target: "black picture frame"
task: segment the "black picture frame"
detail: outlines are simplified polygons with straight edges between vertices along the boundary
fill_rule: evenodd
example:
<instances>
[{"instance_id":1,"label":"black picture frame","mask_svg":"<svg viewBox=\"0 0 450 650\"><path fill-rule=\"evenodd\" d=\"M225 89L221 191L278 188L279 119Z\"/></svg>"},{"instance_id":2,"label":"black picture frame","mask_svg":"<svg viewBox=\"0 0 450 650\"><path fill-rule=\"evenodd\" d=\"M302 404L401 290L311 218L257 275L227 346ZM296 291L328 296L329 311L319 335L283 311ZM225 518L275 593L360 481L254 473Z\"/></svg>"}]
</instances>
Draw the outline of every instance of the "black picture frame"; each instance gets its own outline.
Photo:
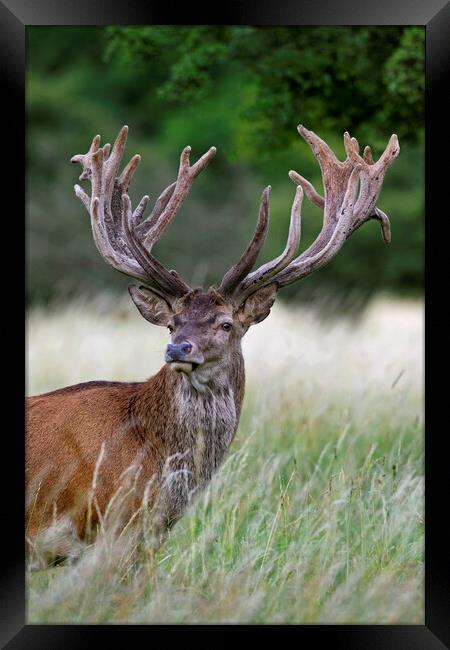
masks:
<instances>
[{"instance_id":1,"label":"black picture frame","mask_svg":"<svg viewBox=\"0 0 450 650\"><path fill-rule=\"evenodd\" d=\"M439 200L446 196L446 173L448 154L444 144L447 105L445 101L450 57L450 8L446 0L380 0L376 2L313 0L285 2L232 0L215 10L205 5L198 11L189 3L177 5L129 0L125 3L82 0L0 0L0 39L3 109L7 111L1 121L3 152L8 152L2 185L3 240L12 255L7 266L9 279L4 295L8 318L3 319L5 347L14 361L4 375L8 379L7 398L8 415L13 415L12 426L4 424L3 477L6 481L1 509L4 543L0 615L1 646L11 648L79 648L105 643L108 635L117 643L134 643L147 640L153 643L192 640L198 626L130 625L25 625L25 596L23 522L24 485L23 476L24 442L23 438L24 350L21 302L11 309L10 298L19 295L18 278L25 277L24 222L26 188L23 173L25 158L25 27L33 25L182 24L223 24L367 25L426 25L426 293L427 360L426 365L426 520L425 625L319 625L255 626L283 634L287 629L302 646L310 647L308 642L332 648L371 650L431 650L450 647L450 586L448 580L449 535L442 532L447 519L448 463L444 448L446 435L445 419L439 420L435 413L447 414L445 375L431 382L430 371L433 358L445 369L448 322L439 308L446 298L435 286L447 276L440 265L448 256L448 235L442 231L448 226L448 215ZM227 641L235 626L227 625L214 644ZM261 633L253 626L239 625L238 635ZM431 421L440 422L434 430ZM434 344L437 355L429 350Z\"/></svg>"}]
</instances>

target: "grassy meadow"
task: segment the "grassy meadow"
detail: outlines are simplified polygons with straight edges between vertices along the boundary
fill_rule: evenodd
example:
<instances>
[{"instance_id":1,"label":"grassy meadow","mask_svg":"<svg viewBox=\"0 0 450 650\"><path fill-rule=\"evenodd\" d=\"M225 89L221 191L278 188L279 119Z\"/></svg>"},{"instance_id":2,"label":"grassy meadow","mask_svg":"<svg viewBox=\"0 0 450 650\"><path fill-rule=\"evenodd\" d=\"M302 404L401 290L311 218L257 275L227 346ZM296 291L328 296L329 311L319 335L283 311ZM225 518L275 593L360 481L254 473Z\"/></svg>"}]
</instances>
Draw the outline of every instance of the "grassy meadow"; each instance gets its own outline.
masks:
<instances>
[{"instance_id":1,"label":"grassy meadow","mask_svg":"<svg viewBox=\"0 0 450 650\"><path fill-rule=\"evenodd\" d=\"M128 530L116 541L105 530L98 543L87 548L76 564L27 573L27 623L424 623L423 563L424 555L423 374L423 303L419 300L409 301L382 297L374 299L360 316L341 316L332 300L318 307L275 305L269 318L249 331L243 342L247 373L246 395L239 429L226 460L205 492L197 498L153 560L141 549L136 555L135 540ZM161 367L168 333L145 322L126 297L121 300L104 295L91 302L81 299L54 308L31 307L27 321L27 393L34 394L90 379L143 380Z\"/></svg>"}]
</instances>

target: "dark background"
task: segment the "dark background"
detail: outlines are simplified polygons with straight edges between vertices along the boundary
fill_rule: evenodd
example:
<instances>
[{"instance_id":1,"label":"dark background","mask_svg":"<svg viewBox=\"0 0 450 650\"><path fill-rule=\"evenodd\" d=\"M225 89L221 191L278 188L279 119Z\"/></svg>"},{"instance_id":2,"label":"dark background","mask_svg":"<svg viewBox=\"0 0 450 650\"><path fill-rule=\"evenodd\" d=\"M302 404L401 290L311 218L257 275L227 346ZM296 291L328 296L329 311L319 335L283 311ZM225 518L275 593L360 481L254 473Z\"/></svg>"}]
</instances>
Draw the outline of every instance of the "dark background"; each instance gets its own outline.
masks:
<instances>
[{"instance_id":1,"label":"dark background","mask_svg":"<svg viewBox=\"0 0 450 650\"><path fill-rule=\"evenodd\" d=\"M271 228L261 261L278 255L284 247L295 188L287 173L294 168L321 189L320 170L309 148L295 130L300 122L326 139L341 159L345 158L341 135L345 129L372 148L377 159L392 132L398 133L402 154L388 172L378 204L391 218L392 244L384 245L378 223L373 220L360 229L328 266L306 280L283 290L281 296L290 301L332 294L360 306L376 290L403 296L421 295L423 264L423 143L424 27L355 27L145 26L141 27L27 27L27 304L65 299L81 292L94 294L103 289L122 292L129 279L105 265L94 245L87 213L72 191L82 169L69 164L72 154L86 152L93 136L100 132L103 142L112 142L123 124L129 124L130 132L124 163L136 152L143 156L129 193L135 205L146 192L154 199L176 176L180 151L190 143L193 161L212 145L218 146L218 154L206 171L200 176L165 237L154 248L158 257L194 285L216 283L241 253L255 226L262 188L271 183ZM302 250L320 231L321 211L304 198Z\"/></svg>"}]
</instances>

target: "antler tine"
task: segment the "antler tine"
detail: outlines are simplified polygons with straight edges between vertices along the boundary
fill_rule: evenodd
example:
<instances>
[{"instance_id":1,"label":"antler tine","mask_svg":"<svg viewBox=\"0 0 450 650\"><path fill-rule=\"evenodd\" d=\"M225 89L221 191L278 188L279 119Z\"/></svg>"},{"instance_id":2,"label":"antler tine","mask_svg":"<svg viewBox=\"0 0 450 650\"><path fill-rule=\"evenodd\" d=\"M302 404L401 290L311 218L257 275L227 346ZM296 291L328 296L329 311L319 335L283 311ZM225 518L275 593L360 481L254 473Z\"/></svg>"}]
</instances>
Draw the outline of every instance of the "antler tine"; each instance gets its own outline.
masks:
<instances>
[{"instance_id":1,"label":"antler tine","mask_svg":"<svg viewBox=\"0 0 450 650\"><path fill-rule=\"evenodd\" d=\"M345 131L343 135L344 145L345 150L348 157L356 163L360 163L361 159L359 155L359 145L357 146L354 138L351 137L348 131Z\"/></svg>"},{"instance_id":2,"label":"antler tine","mask_svg":"<svg viewBox=\"0 0 450 650\"><path fill-rule=\"evenodd\" d=\"M98 150L100 141L100 135L97 134L93 139L89 149L86 154L80 154L74 155L71 159L71 163L79 163L83 166L83 170L78 180L85 180L91 178L91 171L90 167L92 155Z\"/></svg>"},{"instance_id":3,"label":"antler tine","mask_svg":"<svg viewBox=\"0 0 450 650\"><path fill-rule=\"evenodd\" d=\"M137 224L137 230L144 241L146 236L151 228L155 225L161 214L167 205L175 189L176 181L165 188L158 198L150 215L141 223Z\"/></svg>"},{"instance_id":4,"label":"antler tine","mask_svg":"<svg viewBox=\"0 0 450 650\"><path fill-rule=\"evenodd\" d=\"M383 239L387 243L391 243L391 233L390 222L388 217L382 210L375 206L374 212L372 216L380 221L380 223Z\"/></svg>"},{"instance_id":5,"label":"antler tine","mask_svg":"<svg viewBox=\"0 0 450 650\"><path fill-rule=\"evenodd\" d=\"M150 222L145 236L144 243L149 252L154 245L160 238L174 218L181 204L187 195L191 187L194 180L198 175L209 163L216 153L216 147L212 147L191 167L189 161L191 146L186 146L181 153L177 180L172 191L170 186L161 194L155 206L154 212L150 216Z\"/></svg>"},{"instance_id":6,"label":"antler tine","mask_svg":"<svg viewBox=\"0 0 450 650\"><path fill-rule=\"evenodd\" d=\"M103 191L104 191L106 183L102 182L103 170L103 160L104 154L103 149L98 149L92 156L92 198L97 197L103 201L104 199Z\"/></svg>"},{"instance_id":7,"label":"antler tine","mask_svg":"<svg viewBox=\"0 0 450 650\"><path fill-rule=\"evenodd\" d=\"M392 165L396 157L398 156L400 149L398 138L397 134L392 134L387 145L385 150L380 157L376 164L385 171L388 167Z\"/></svg>"},{"instance_id":8,"label":"antler tine","mask_svg":"<svg viewBox=\"0 0 450 650\"><path fill-rule=\"evenodd\" d=\"M231 294L245 276L251 271L262 248L266 239L269 222L269 197L272 186L268 186L264 190L262 194L257 224L252 238L236 264L231 267L224 276L218 289L222 295L227 295Z\"/></svg>"},{"instance_id":9,"label":"antler tine","mask_svg":"<svg viewBox=\"0 0 450 650\"><path fill-rule=\"evenodd\" d=\"M316 191L314 187L310 182L292 169L289 173L289 177L296 183L302 187L308 199L314 204L321 208L325 207L324 206L324 198Z\"/></svg>"},{"instance_id":10,"label":"antler tine","mask_svg":"<svg viewBox=\"0 0 450 650\"><path fill-rule=\"evenodd\" d=\"M301 186L297 186L295 196L291 211L290 223L287 242L283 253L273 260L264 264L255 271L247 276L242 282L237 292L241 300L244 301L246 297L258 289L260 286L268 284L274 277L294 259L297 250L300 242L301 232L301 208L303 197L303 190Z\"/></svg>"},{"instance_id":11,"label":"antler tine","mask_svg":"<svg viewBox=\"0 0 450 650\"><path fill-rule=\"evenodd\" d=\"M339 162L329 145L316 134L312 131L310 131L301 124L297 128L298 132L309 145L318 161L321 168L327 164Z\"/></svg>"},{"instance_id":12,"label":"antler tine","mask_svg":"<svg viewBox=\"0 0 450 650\"><path fill-rule=\"evenodd\" d=\"M136 228L140 221L149 201L149 195L144 195L138 205L135 209L132 216L132 222L133 228L137 229Z\"/></svg>"},{"instance_id":13,"label":"antler tine","mask_svg":"<svg viewBox=\"0 0 450 650\"><path fill-rule=\"evenodd\" d=\"M77 197L81 200L88 212L90 211L90 204L91 200L87 193L77 184L75 185L74 186L74 190Z\"/></svg>"},{"instance_id":14,"label":"antler tine","mask_svg":"<svg viewBox=\"0 0 450 650\"><path fill-rule=\"evenodd\" d=\"M368 145L364 148L363 157L364 159L367 164L372 164L374 163L372 155L371 147Z\"/></svg>"},{"instance_id":15,"label":"antler tine","mask_svg":"<svg viewBox=\"0 0 450 650\"><path fill-rule=\"evenodd\" d=\"M107 188L108 194L107 199L110 200L114 187L114 182L116 178L125 147L128 135L128 126L124 125L120 131L115 141L109 156L107 165L105 171L105 187ZM139 158L137 162L141 159Z\"/></svg>"},{"instance_id":16,"label":"antler tine","mask_svg":"<svg viewBox=\"0 0 450 650\"><path fill-rule=\"evenodd\" d=\"M117 181L123 192L127 192L128 188L138 164L140 163L141 157L138 153L131 158L131 159L122 172Z\"/></svg>"}]
</instances>

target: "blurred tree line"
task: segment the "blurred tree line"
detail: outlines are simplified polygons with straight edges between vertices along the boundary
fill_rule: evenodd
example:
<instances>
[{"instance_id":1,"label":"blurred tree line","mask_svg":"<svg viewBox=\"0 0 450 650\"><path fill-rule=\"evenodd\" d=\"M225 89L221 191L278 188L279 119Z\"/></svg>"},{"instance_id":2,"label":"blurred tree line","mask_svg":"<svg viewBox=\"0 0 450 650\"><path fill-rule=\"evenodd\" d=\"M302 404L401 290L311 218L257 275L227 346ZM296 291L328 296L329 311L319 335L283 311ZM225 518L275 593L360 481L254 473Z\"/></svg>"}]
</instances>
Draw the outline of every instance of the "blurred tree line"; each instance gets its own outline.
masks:
<instances>
[{"instance_id":1,"label":"blurred tree line","mask_svg":"<svg viewBox=\"0 0 450 650\"><path fill-rule=\"evenodd\" d=\"M199 178L164 239L155 248L160 259L195 285L216 283L242 252L255 226L262 188L271 183L271 228L261 261L277 256L284 246L295 188L287 173L293 168L320 187L320 168L295 128L300 122L326 139L340 158L345 157L341 134L348 129L363 146L369 142L378 158L393 131L400 135L401 155L387 174L378 205L391 216L392 242L388 247L382 241L378 223L372 220L353 235L333 262L312 277L283 290L284 297L301 299L323 291L364 301L375 289L410 295L422 291L423 253L423 164L424 28L420 27L338 27L146 26L140 27L27 27L27 301L44 302L83 291L94 293L102 289L120 290L130 281L106 265L94 247L87 213L72 191L81 171L68 163L73 154L85 152L96 132L111 143L123 123L131 126L126 158L139 151L143 158L129 191L134 204L146 193L155 198L176 177L179 152L190 143L193 161L212 145L219 147L217 157ZM304 199L302 248L307 246L321 229L321 211Z\"/></svg>"}]
</instances>

